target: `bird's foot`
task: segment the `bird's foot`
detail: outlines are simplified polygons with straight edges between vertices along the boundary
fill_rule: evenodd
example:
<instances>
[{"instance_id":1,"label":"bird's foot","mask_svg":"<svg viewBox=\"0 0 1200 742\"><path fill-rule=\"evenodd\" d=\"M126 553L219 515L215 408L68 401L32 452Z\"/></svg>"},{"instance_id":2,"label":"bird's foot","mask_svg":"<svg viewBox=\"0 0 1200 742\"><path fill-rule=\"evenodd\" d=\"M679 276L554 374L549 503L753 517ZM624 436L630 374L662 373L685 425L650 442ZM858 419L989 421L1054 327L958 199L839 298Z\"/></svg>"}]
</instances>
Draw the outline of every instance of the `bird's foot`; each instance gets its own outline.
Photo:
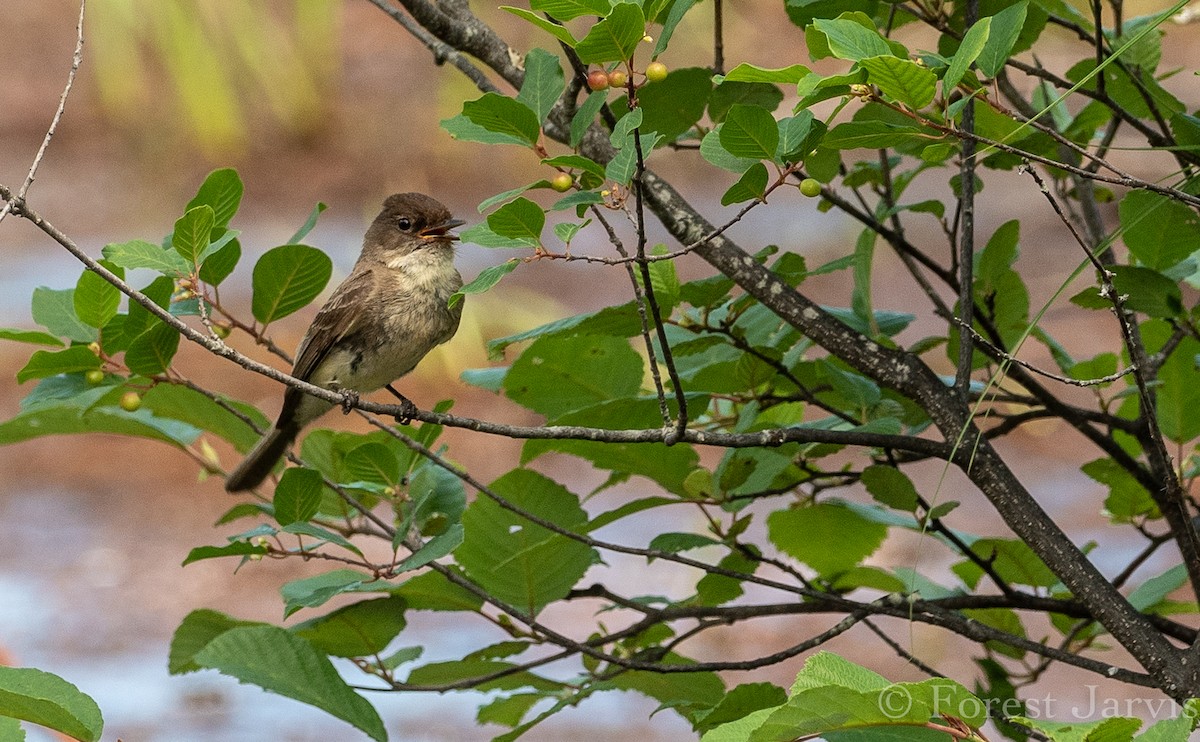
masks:
<instances>
[{"instance_id":1,"label":"bird's foot","mask_svg":"<svg viewBox=\"0 0 1200 742\"><path fill-rule=\"evenodd\" d=\"M385 388L395 396L399 402L401 410L394 418L398 424L405 425L410 423L419 410L414 403L396 389L389 383Z\"/></svg>"},{"instance_id":2,"label":"bird's foot","mask_svg":"<svg viewBox=\"0 0 1200 742\"><path fill-rule=\"evenodd\" d=\"M410 400L402 396L400 402L401 412L394 417L398 424L405 425L409 424L419 411L415 404Z\"/></svg>"},{"instance_id":3,"label":"bird's foot","mask_svg":"<svg viewBox=\"0 0 1200 742\"><path fill-rule=\"evenodd\" d=\"M341 390L342 396L341 405L343 413L347 415L356 407L360 399L360 395L356 391L348 389Z\"/></svg>"}]
</instances>

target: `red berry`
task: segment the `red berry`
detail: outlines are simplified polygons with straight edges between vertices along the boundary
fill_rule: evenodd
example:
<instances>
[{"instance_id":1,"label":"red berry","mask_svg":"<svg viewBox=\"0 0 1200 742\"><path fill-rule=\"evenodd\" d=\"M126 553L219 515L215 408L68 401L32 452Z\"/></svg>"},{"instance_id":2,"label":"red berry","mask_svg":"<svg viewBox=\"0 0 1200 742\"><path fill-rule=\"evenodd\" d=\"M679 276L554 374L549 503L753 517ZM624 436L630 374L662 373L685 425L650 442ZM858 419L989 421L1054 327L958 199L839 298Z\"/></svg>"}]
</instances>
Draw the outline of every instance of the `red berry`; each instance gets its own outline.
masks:
<instances>
[{"instance_id":1,"label":"red berry","mask_svg":"<svg viewBox=\"0 0 1200 742\"><path fill-rule=\"evenodd\" d=\"M601 70L595 70L588 74L588 85L591 90L596 91L601 91L609 88L609 78L608 74Z\"/></svg>"}]
</instances>

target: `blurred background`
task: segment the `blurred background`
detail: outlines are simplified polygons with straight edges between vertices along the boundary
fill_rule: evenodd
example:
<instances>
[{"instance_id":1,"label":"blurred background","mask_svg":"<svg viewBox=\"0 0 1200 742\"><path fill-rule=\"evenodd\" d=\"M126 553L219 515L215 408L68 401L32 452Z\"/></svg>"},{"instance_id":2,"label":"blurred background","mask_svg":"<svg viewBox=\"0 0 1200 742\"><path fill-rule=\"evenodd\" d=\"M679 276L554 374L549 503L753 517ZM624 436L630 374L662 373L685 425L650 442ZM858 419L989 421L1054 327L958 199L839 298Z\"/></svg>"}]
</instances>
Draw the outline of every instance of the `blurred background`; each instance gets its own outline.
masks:
<instances>
[{"instance_id":1,"label":"blurred background","mask_svg":"<svg viewBox=\"0 0 1200 742\"><path fill-rule=\"evenodd\" d=\"M356 258L363 229L387 194L404 189L430 192L472 223L483 198L549 174L527 150L455 142L437 126L477 94L456 70L432 65L428 51L381 11L363 0L90 0L86 13L84 61L61 124L29 194L30 205L94 255L108 242L140 238L156 241L169 230L207 171L235 166L247 188L236 222L246 254L222 298L249 313L249 268L256 255L288 239L319 200L330 206L307 241L332 254L337 282ZM249 619L280 621L278 584L323 569L294 562L255 565L233 576L231 561L178 566L191 547L223 540L211 523L234 502L215 481L201 481L191 460L159 445L105 436L40 439L0 449L0 661L62 674L100 702L111 740L352 740L358 734L323 713L210 673L170 679L165 661L171 632L191 609L209 607ZM593 266L542 261L522 266L493 293L470 300L459 335L402 383L405 393L423 407L453 396L461 414L529 425L538 421L516 407L457 380L462 369L486 366L485 340L628 298L625 274ZM78 5L69 0L4 3L0 40L0 182L19 187L50 121L70 67ZM1072 434L1051 425L1007 439L1005 453L1037 476L1032 489L1096 539L1110 539L1098 486L1078 473L1079 447ZM1028 215L1022 257L1035 307L1051 295L1080 259L1029 183L999 177L980 198L982 236L1019 211ZM25 221L9 216L0 226L0 327L30 327L29 298L35 286L72 287L81 269L68 254ZM812 265L850 249L857 229L834 214L817 214L814 203L785 193L729 233L750 250L769 244L806 253ZM688 727L646 698L610 694L528 736L556 740L583 729L594 739L686 739ZM726 59L775 66L807 61L801 32L789 24L779 0L726 2ZM475 694L460 696L374 697L395 740L487 739L503 730L474 725ZM275 413L279 387L187 347L176 362L200 383L235 394ZM718 205L726 183L688 157L657 155L651 162L717 223L733 212ZM485 481L507 470L519 455L519 443L448 431L452 454ZM1079 315L1059 306L1048 314L1049 328L1073 351L1116 347L1107 314ZM704 647L715 658L783 647L811 627L764 620ZM710 63L711 13L702 5L688 15L664 61L674 68ZM878 252L876 308L924 312L926 304L882 249ZM970 674L968 658L923 626L901 626L896 634L944 672ZM14 381L30 347L0 342L0 419L13 415L27 389ZM866 661L896 680L921 677L853 631L829 647ZM604 477L574 459L551 459L540 466L581 493ZM972 516L961 526L980 533L1002 528L989 509L952 478L947 498L964 500ZM454 656L436 616L416 616L407 642L440 641L425 659ZM1161 70L1195 64L1195 27L1175 31ZM482 17L500 23L518 50L546 42L505 14L479 3ZM458 252L465 278L510 256L467 245ZM848 304L847 276L833 275L809 287L817 301ZM273 327L278 345L294 349L315 307ZM875 558L880 562L918 561L921 544L897 536ZM1073 62L1088 52L1064 37L1050 43L1043 62ZM729 682L763 679L788 686L802 659ZM1139 154L1123 164L1156 180L1167 160ZM1195 108L1195 83L1189 68L1166 85ZM1087 700L1086 679L1064 673L1056 692ZM644 485L635 480L588 504L603 510ZM913 227L910 238L943 241L933 220ZM679 265L684 277L708 276L707 266L688 258ZM574 251L604 253L604 242L583 236ZM1150 0L1126 6L1129 16L1168 7ZM919 322L909 331L914 339L935 326ZM1167 566L1161 559L1144 567L1146 577ZM1045 364L1047 355L1030 347L1028 360ZM614 567L642 571L643 565L615 560ZM1120 569L1120 548L1103 567ZM945 195L945 183L930 183L930 194ZM687 594L684 582L660 592Z\"/></svg>"}]
</instances>

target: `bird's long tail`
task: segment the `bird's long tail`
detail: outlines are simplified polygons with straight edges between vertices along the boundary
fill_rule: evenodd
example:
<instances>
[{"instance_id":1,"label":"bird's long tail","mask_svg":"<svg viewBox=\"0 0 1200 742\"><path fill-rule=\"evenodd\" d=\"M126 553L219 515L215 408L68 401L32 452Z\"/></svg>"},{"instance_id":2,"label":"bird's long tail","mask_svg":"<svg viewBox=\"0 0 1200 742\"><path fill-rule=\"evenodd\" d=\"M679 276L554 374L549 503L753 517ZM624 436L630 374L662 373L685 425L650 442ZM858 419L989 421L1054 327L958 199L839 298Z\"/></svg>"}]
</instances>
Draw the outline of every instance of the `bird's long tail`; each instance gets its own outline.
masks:
<instances>
[{"instance_id":1,"label":"bird's long tail","mask_svg":"<svg viewBox=\"0 0 1200 742\"><path fill-rule=\"evenodd\" d=\"M299 433L299 429L292 426L274 428L259 441L235 470L227 476L225 484L226 491L235 492L252 489L260 484L269 474Z\"/></svg>"}]
</instances>

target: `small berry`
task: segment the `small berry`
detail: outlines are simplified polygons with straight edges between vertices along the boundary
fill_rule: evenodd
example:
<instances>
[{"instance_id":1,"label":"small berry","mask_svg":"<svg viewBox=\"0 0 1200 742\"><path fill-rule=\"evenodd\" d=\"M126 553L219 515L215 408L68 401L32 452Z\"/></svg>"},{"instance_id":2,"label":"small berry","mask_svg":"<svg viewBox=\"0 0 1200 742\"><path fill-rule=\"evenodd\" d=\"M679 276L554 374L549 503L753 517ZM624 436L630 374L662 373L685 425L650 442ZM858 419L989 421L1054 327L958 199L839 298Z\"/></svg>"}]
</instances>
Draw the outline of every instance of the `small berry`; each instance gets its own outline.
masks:
<instances>
[{"instance_id":1,"label":"small berry","mask_svg":"<svg viewBox=\"0 0 1200 742\"><path fill-rule=\"evenodd\" d=\"M807 197L815 197L821 194L821 186L820 182L813 178L805 178L800 184L799 188L802 194Z\"/></svg>"},{"instance_id":2,"label":"small berry","mask_svg":"<svg viewBox=\"0 0 1200 742\"><path fill-rule=\"evenodd\" d=\"M607 73L601 70L595 70L588 74L588 85L591 90L596 91L601 91L609 88L609 77Z\"/></svg>"},{"instance_id":3,"label":"small berry","mask_svg":"<svg viewBox=\"0 0 1200 742\"><path fill-rule=\"evenodd\" d=\"M655 61L650 63L645 70L645 75L648 81L653 82L659 82L667 77L669 71L666 65L660 62Z\"/></svg>"},{"instance_id":4,"label":"small berry","mask_svg":"<svg viewBox=\"0 0 1200 742\"><path fill-rule=\"evenodd\" d=\"M221 339L225 339L229 337L232 330L232 326L225 322L218 321L213 323L212 328L214 334Z\"/></svg>"},{"instance_id":5,"label":"small berry","mask_svg":"<svg viewBox=\"0 0 1200 742\"><path fill-rule=\"evenodd\" d=\"M551 188L556 191L562 193L570 190L574 183L572 176L566 173L558 173L550 182Z\"/></svg>"},{"instance_id":6,"label":"small berry","mask_svg":"<svg viewBox=\"0 0 1200 742\"><path fill-rule=\"evenodd\" d=\"M105 377L105 373L99 369L90 369L85 374L85 379L88 384L93 385L97 385L104 381Z\"/></svg>"},{"instance_id":7,"label":"small berry","mask_svg":"<svg viewBox=\"0 0 1200 742\"><path fill-rule=\"evenodd\" d=\"M627 74L623 71L618 69L608 73L608 82L611 87L616 88L624 88L627 82Z\"/></svg>"},{"instance_id":8,"label":"small berry","mask_svg":"<svg viewBox=\"0 0 1200 742\"><path fill-rule=\"evenodd\" d=\"M97 355L99 355L101 351L101 347L99 343L95 341L93 341L87 346L90 351Z\"/></svg>"},{"instance_id":9,"label":"small berry","mask_svg":"<svg viewBox=\"0 0 1200 742\"><path fill-rule=\"evenodd\" d=\"M134 412L141 408L142 400L141 396L136 392L130 391L122 395L119 401L119 406L124 410L128 412Z\"/></svg>"}]
</instances>

